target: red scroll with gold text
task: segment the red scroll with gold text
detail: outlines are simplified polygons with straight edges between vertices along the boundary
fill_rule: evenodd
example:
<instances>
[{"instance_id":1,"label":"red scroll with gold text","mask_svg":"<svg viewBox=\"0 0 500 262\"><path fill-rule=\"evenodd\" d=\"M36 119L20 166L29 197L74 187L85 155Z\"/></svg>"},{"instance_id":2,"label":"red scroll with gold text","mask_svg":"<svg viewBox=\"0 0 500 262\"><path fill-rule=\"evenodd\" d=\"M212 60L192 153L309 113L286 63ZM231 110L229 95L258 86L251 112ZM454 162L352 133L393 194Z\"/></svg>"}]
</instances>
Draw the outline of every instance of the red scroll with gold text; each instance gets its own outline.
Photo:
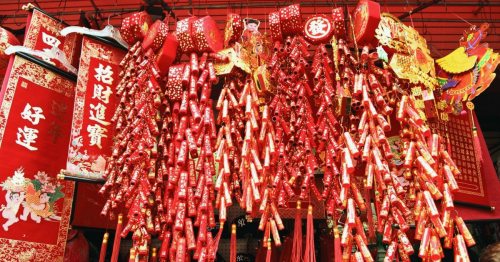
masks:
<instances>
[{"instance_id":1,"label":"red scroll with gold text","mask_svg":"<svg viewBox=\"0 0 500 262\"><path fill-rule=\"evenodd\" d=\"M0 245L3 249L0 253L0 261L63 261L75 182L55 180L59 171L65 164L71 128L71 118L75 95L76 77L32 56L21 53L11 57L8 72L1 91L0 144L0 185L5 196L0 198L2 217L0 221Z\"/></svg>"},{"instance_id":2,"label":"red scroll with gold text","mask_svg":"<svg viewBox=\"0 0 500 262\"><path fill-rule=\"evenodd\" d=\"M71 34L65 37L60 34L61 30L68 26L67 24L51 16L30 4L29 5L22 7L29 11L24 42L22 46L35 50L46 52L55 47L63 51L68 62L74 66L78 66L77 61L76 47L77 45L77 34ZM46 57L40 57L44 60L62 69L68 71L59 61Z\"/></svg>"},{"instance_id":3,"label":"red scroll with gold text","mask_svg":"<svg viewBox=\"0 0 500 262\"><path fill-rule=\"evenodd\" d=\"M489 201L485 183L485 172L478 159L474 145L474 140L472 132L473 123L469 111L467 114L461 115L448 114L448 120L445 125L439 125L436 130L441 136L449 138L451 149L450 155L460 171L459 175L455 177L460 190L454 194L454 200L483 205L489 205Z\"/></svg>"},{"instance_id":4,"label":"red scroll with gold text","mask_svg":"<svg viewBox=\"0 0 500 262\"><path fill-rule=\"evenodd\" d=\"M102 180L102 176L106 167L106 162L111 153L113 129L111 121L117 101L115 88L119 80L119 63L127 53L121 49L91 37L84 36L80 61L76 95L76 100L73 117L73 123L67 163L67 175L97 180Z\"/></svg>"},{"instance_id":5,"label":"red scroll with gold text","mask_svg":"<svg viewBox=\"0 0 500 262\"><path fill-rule=\"evenodd\" d=\"M112 124L108 124L113 116L117 101L115 92L119 77L119 63L127 53L104 39L84 36L83 40L76 94L76 100L73 117L73 125L66 168L66 175L96 180L102 180L106 162L111 155L111 140L114 136ZM87 183L80 183L78 189L75 202L75 213L73 217L72 226L78 226L103 228L107 226L115 228L114 221L109 223L106 218L101 218L100 213L105 201L98 193L102 185Z\"/></svg>"}]
</instances>

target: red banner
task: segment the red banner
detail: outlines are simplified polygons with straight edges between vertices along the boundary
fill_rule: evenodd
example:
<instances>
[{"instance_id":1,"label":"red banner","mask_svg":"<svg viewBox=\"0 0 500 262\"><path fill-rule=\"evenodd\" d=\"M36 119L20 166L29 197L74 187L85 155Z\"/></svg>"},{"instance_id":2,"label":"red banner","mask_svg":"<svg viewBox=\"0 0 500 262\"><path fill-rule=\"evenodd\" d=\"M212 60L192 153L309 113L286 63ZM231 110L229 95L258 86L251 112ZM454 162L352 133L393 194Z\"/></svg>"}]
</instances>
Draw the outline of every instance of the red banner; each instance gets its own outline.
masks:
<instances>
[{"instance_id":1,"label":"red banner","mask_svg":"<svg viewBox=\"0 0 500 262\"><path fill-rule=\"evenodd\" d=\"M114 128L110 121L116 108L117 98L115 93L118 82L118 75L120 71L119 64L127 52L112 46L91 38L84 36L78 78L72 130L68 156L67 169L69 175L97 180L101 180L106 166L106 161L111 154L112 140L114 136Z\"/></svg>"},{"instance_id":2,"label":"red banner","mask_svg":"<svg viewBox=\"0 0 500 262\"><path fill-rule=\"evenodd\" d=\"M120 71L119 64L125 55L126 51L90 37L84 36L83 40L76 94L76 100L73 117L73 126L67 164L68 175L97 180L102 180L106 162L111 155L112 139L114 135L114 124L109 124L118 102L115 92L118 81L118 75ZM116 220L109 222L108 218L101 218L100 213L105 202L104 198L98 193L102 185L86 183L79 183L75 204L75 212L72 225L77 226L100 228L116 228Z\"/></svg>"},{"instance_id":3,"label":"red banner","mask_svg":"<svg viewBox=\"0 0 500 262\"><path fill-rule=\"evenodd\" d=\"M67 26L67 24L57 19L28 4L28 8L33 8L28 16L28 19L26 27L26 32L23 46L27 47L31 49L45 52L55 47L56 47L63 51L68 62L74 65L75 55L76 57L75 51L77 36L76 34L71 34L66 37L62 36L59 32ZM45 57L40 57L44 60L64 70L68 71L59 61Z\"/></svg>"},{"instance_id":4,"label":"red banner","mask_svg":"<svg viewBox=\"0 0 500 262\"><path fill-rule=\"evenodd\" d=\"M65 247L74 188L74 182L56 180L56 176L65 163L71 128L71 118L74 99L75 82L55 72L58 69L28 55L16 55L11 58L8 74L1 91L0 142L0 179L5 198L0 198L2 215L0 233L0 245L5 252L0 252L0 261L62 261Z\"/></svg>"},{"instance_id":5,"label":"red banner","mask_svg":"<svg viewBox=\"0 0 500 262\"><path fill-rule=\"evenodd\" d=\"M449 114L449 121L446 122L446 125L439 125L436 132L445 138L447 134L451 144L451 150L450 154L461 173L461 175L455 177L459 187L460 191L453 194L454 200L483 205L489 205L489 201L485 185L485 176L484 169L477 158L472 130L472 122L470 113L462 115L458 115Z\"/></svg>"}]
</instances>

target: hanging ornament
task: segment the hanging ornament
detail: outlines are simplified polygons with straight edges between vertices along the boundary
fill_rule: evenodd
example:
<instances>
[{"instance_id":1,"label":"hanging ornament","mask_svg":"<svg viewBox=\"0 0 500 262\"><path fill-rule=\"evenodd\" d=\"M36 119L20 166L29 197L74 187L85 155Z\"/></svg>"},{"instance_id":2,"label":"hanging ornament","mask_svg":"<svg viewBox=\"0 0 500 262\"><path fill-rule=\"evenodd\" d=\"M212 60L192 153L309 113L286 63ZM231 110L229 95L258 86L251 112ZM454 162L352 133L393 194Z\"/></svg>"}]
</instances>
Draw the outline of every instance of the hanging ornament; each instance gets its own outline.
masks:
<instances>
[{"instance_id":1,"label":"hanging ornament","mask_svg":"<svg viewBox=\"0 0 500 262\"><path fill-rule=\"evenodd\" d=\"M331 39L333 35L334 31L334 26L332 20L324 15L316 15L308 18L305 22L303 26L303 34L305 39L309 42L316 45L319 44L323 44L328 43Z\"/></svg>"}]
</instances>

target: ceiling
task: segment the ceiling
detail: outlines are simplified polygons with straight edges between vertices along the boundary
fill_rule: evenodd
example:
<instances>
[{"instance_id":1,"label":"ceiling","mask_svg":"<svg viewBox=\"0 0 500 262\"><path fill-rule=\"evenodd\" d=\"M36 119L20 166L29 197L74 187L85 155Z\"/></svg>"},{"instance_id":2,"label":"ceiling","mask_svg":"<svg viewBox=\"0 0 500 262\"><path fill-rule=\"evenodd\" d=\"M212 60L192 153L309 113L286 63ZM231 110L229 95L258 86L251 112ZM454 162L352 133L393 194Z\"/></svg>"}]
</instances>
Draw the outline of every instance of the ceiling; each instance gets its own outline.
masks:
<instances>
[{"instance_id":1,"label":"ceiling","mask_svg":"<svg viewBox=\"0 0 500 262\"><path fill-rule=\"evenodd\" d=\"M23 28L26 20L26 12L18 9L27 3L31 3L72 25L77 24L80 17L79 12L84 11L88 17L95 16L102 24L107 25L108 16L115 14L115 10L118 15L108 19L112 25L119 26L122 19L132 12L139 10L140 6L149 3L159 3L163 1L163 8L169 10L179 19L185 18L191 14L201 16L208 14L214 18L219 24L220 30L224 28L227 12L237 12L243 17L247 16L261 20L261 31L265 31L268 26L267 20L268 13L280 7L295 3L301 3L303 19L316 13L329 14L332 6L337 5L347 6L351 11L358 3L354 0L346 1L285 1L239 0L235 1L207 0L103 0L0 0L1 14L1 26L13 29ZM434 3L434 4L402 20L408 25L413 25L441 54L446 55L458 46L458 41L464 29L469 27L469 23L478 25L487 20L491 25L490 36L486 39L493 49L500 49L500 36L497 32L497 25L500 26L500 0L455 0L451 1L437 0L420 1L404 0L378 0L381 6L381 10L399 16L426 4Z\"/></svg>"},{"instance_id":2,"label":"ceiling","mask_svg":"<svg viewBox=\"0 0 500 262\"><path fill-rule=\"evenodd\" d=\"M239 0L235 1L207 0L63 0L0 0L0 26L15 30L25 27L27 12L19 9L25 4L31 3L47 12L71 25L78 24L81 11L92 21L98 21L103 26L109 23L117 27L121 25L121 20L148 4L162 5L165 13L171 12L176 19L184 19L192 14L198 16L211 15L217 22L222 31L226 22L226 16L228 12L239 13L242 18L249 16L261 20L260 32L268 30L267 18L269 13L281 7L300 2L304 19L313 14L330 14L335 3L339 6L347 6L350 12L356 5L357 0L341 1L285 1ZM489 36L485 39L494 50L500 50L500 25L500 0L429 0L423 1L407 0L376 0L380 3L382 12L388 12L398 17L413 9L413 14L402 19L404 23L417 29L426 39L431 50L437 50L431 55L438 57L449 53L458 47L458 42L464 30L469 28L471 23L479 26L482 22L490 23ZM474 100L479 121L490 149L500 153L500 77L497 77L488 90ZM171 30L175 29L174 24L175 19L170 18ZM426 6L422 11L416 11Z\"/></svg>"}]
</instances>

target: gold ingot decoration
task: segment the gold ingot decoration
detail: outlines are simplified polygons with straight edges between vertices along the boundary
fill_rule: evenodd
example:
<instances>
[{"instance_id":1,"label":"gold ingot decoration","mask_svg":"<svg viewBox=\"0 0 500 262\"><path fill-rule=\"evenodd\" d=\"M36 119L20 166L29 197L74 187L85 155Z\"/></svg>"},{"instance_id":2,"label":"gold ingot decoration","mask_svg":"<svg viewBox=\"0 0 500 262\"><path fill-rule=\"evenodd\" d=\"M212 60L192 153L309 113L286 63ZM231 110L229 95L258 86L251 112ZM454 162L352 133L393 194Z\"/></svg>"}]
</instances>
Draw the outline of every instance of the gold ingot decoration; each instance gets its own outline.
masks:
<instances>
[{"instance_id":1,"label":"gold ingot decoration","mask_svg":"<svg viewBox=\"0 0 500 262\"><path fill-rule=\"evenodd\" d=\"M251 70L247 63L246 63L236 55L236 51L232 48L228 48L220 51L218 53L226 56L229 58L229 62L225 63L221 62L216 62L214 65L215 70L217 75L227 75L231 73L232 73L235 68L236 67L241 69L247 73L251 74Z\"/></svg>"}]
</instances>

